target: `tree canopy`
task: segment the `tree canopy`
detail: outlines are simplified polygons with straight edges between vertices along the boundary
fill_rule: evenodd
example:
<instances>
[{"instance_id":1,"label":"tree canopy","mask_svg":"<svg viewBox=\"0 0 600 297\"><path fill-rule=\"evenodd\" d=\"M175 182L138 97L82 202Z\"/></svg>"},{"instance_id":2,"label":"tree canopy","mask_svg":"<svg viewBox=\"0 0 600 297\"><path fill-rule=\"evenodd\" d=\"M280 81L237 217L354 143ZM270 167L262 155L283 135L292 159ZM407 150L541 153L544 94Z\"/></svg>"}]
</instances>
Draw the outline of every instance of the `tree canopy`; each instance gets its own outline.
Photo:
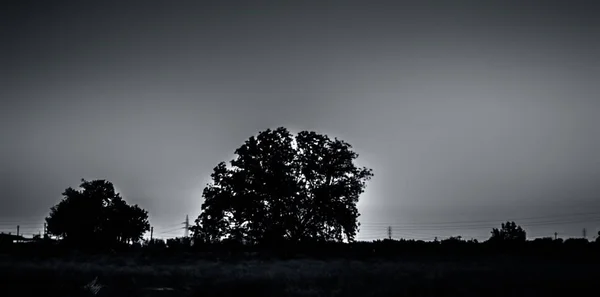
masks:
<instances>
[{"instance_id":1,"label":"tree canopy","mask_svg":"<svg viewBox=\"0 0 600 297\"><path fill-rule=\"evenodd\" d=\"M218 164L211 175L212 180L203 191L204 201L195 226L191 228L193 235L204 242L213 242L225 239L253 243L272 243L284 240L293 242L306 241L353 241L359 227L357 203L360 195L365 189L366 183L373 175L372 170L364 167L360 168L353 163L358 156L350 144L336 138L332 139L325 135L314 132L303 131L294 136L283 126L273 130L269 129L249 138L244 144L235 151L236 156L228 167L224 161Z\"/></svg>"},{"instance_id":2,"label":"tree canopy","mask_svg":"<svg viewBox=\"0 0 600 297\"><path fill-rule=\"evenodd\" d=\"M87 181L82 178L79 191L69 187L62 193L63 199L56 205L52 207L49 215L46 219L47 225L47 233L61 238L67 242L78 245L95 244L111 245L118 243L138 242L145 232L149 230L148 213L137 205L128 205L119 194L115 192L113 184L105 180L99 180Z\"/></svg>"},{"instance_id":3,"label":"tree canopy","mask_svg":"<svg viewBox=\"0 0 600 297\"><path fill-rule=\"evenodd\" d=\"M490 240L492 242L526 242L526 233L524 229L523 229L514 222L507 222L501 224L501 229L493 228L492 233Z\"/></svg>"}]
</instances>

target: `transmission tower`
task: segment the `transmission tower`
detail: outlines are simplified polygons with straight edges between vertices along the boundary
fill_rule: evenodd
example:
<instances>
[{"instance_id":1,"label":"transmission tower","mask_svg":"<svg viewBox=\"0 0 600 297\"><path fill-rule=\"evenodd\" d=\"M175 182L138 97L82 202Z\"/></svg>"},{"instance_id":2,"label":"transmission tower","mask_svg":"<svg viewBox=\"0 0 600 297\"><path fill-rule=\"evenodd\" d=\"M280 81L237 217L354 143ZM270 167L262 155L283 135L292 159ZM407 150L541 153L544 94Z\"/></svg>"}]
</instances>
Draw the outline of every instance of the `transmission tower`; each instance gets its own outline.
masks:
<instances>
[{"instance_id":1,"label":"transmission tower","mask_svg":"<svg viewBox=\"0 0 600 297\"><path fill-rule=\"evenodd\" d=\"M189 237L189 219L187 214L186 217L185 222L182 223L185 225L184 233L184 237Z\"/></svg>"}]
</instances>

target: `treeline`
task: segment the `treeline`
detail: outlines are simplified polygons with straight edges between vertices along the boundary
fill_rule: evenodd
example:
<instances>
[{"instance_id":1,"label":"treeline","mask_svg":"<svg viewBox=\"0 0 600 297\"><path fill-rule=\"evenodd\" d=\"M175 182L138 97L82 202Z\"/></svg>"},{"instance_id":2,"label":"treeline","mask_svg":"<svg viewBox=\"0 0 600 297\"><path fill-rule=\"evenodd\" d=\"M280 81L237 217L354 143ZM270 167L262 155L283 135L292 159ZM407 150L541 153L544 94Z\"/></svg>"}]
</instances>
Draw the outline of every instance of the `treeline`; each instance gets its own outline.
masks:
<instances>
[{"instance_id":1,"label":"treeline","mask_svg":"<svg viewBox=\"0 0 600 297\"><path fill-rule=\"evenodd\" d=\"M193 238L181 238L144 240L134 244L112 247L108 250L100 247L83 247L75 248L57 240L45 239L21 243L7 242L0 243L0 252L29 258L36 257L67 257L75 255L108 255L118 257L145 259L150 261L173 260L186 258L195 259L221 260L264 259L287 259L302 258L325 259L384 259L397 258L414 259L418 258L434 260L441 259L486 258L498 256L524 257L546 259L568 258L573 259L600 260L600 240L590 241L583 238L558 239L546 238L515 242L489 240L481 242L454 237L432 241L406 239L394 240L387 239L368 242L343 243L339 242L281 242L277 245L243 244L233 241L223 241L216 243L195 243Z\"/></svg>"},{"instance_id":2,"label":"treeline","mask_svg":"<svg viewBox=\"0 0 600 297\"><path fill-rule=\"evenodd\" d=\"M171 252L175 254L182 252L197 253L207 252L226 255L271 255L279 257L295 257L308 256L312 258L322 257L326 258L347 257L353 258L372 257L416 256L421 255L430 257L441 256L471 256L478 255L483 256L496 254L529 255L559 254L563 253L575 255L588 255L596 252L600 257L600 240L590 241L583 238L556 239L550 238L540 238L524 241L501 241L489 240L480 242L476 240L464 240L459 236L440 240L428 241L409 239L385 239L368 242L362 241L348 243L334 242L308 242L298 243L289 241L281 242L277 245L246 245L231 241L208 244L194 244L190 238L180 238L156 241L139 247Z\"/></svg>"}]
</instances>

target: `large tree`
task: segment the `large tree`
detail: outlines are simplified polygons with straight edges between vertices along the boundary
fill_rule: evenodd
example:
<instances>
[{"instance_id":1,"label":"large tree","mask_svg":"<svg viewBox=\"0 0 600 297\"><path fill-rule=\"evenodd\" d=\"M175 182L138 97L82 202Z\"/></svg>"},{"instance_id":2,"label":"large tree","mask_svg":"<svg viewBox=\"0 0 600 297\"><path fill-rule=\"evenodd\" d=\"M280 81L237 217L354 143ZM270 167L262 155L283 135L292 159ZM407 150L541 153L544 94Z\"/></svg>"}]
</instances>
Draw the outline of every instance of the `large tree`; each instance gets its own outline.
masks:
<instances>
[{"instance_id":1,"label":"large tree","mask_svg":"<svg viewBox=\"0 0 600 297\"><path fill-rule=\"evenodd\" d=\"M225 239L255 243L272 243L284 240L297 242L309 240L322 241L353 241L359 226L357 204L360 195L364 190L366 183L373 175L371 169L357 167L353 162L359 155L352 150L351 145L341 140L313 132L301 131L295 137L285 128L281 127L274 130L269 129L249 138L244 144L235 151L236 156L228 167L224 161L218 164L211 175L212 180L203 191L204 202L201 207L201 213L191 229L195 238L205 242L213 242Z\"/></svg>"},{"instance_id":2,"label":"large tree","mask_svg":"<svg viewBox=\"0 0 600 297\"><path fill-rule=\"evenodd\" d=\"M52 207L49 215L46 219L48 234L56 236L72 244L79 245L92 244L113 245L117 243L126 243L139 241L144 233L149 230L148 213L137 205L128 205L119 194L115 192L113 184L105 180L99 180L87 181L82 179L78 190L69 187L62 193L63 199L56 205Z\"/></svg>"}]
</instances>

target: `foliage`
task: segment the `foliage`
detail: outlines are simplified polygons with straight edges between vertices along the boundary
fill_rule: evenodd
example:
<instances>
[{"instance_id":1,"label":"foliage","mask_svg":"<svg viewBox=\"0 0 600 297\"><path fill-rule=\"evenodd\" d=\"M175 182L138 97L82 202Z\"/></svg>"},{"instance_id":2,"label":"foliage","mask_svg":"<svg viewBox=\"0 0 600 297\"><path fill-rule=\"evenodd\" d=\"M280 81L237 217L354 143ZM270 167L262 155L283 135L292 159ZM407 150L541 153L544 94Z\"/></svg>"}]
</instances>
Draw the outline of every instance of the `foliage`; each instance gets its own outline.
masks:
<instances>
[{"instance_id":1,"label":"foliage","mask_svg":"<svg viewBox=\"0 0 600 297\"><path fill-rule=\"evenodd\" d=\"M356 205L360 195L364 190L366 183L373 175L371 169L356 167L353 162L358 156L346 142L313 132L301 131L294 138L287 129L281 127L274 130L267 129L250 138L235 151L236 157L228 168L225 162L218 163L211 175L212 183L208 184L203 193L204 200L201 213L191 229L196 240L207 242L219 241L225 238L241 242L262 243L313 241L353 241L359 225L357 219L359 215Z\"/></svg>"},{"instance_id":2,"label":"foliage","mask_svg":"<svg viewBox=\"0 0 600 297\"><path fill-rule=\"evenodd\" d=\"M137 205L128 205L115 190L113 184L104 180L87 181L82 178L79 191L69 187L62 193L63 199L56 205L52 207L49 215L46 219L48 233L61 238L66 242L77 245L94 244L111 245L117 243L126 243L139 241L144 233L149 230L148 213Z\"/></svg>"},{"instance_id":3,"label":"foliage","mask_svg":"<svg viewBox=\"0 0 600 297\"><path fill-rule=\"evenodd\" d=\"M491 236L489 240L493 242L511 243L524 242L526 241L526 233L524 229L523 229L514 222L507 222L501 224L501 229L493 228Z\"/></svg>"},{"instance_id":4,"label":"foliage","mask_svg":"<svg viewBox=\"0 0 600 297\"><path fill-rule=\"evenodd\" d=\"M166 240L166 247L174 249L182 249L191 247L192 243L192 239L188 237L179 237L175 238L171 238Z\"/></svg>"},{"instance_id":5,"label":"foliage","mask_svg":"<svg viewBox=\"0 0 600 297\"><path fill-rule=\"evenodd\" d=\"M569 238L564 241L564 245L568 247L581 247L588 246L586 245L590 242L585 238Z\"/></svg>"},{"instance_id":6,"label":"foliage","mask_svg":"<svg viewBox=\"0 0 600 297\"><path fill-rule=\"evenodd\" d=\"M459 243L464 242L464 238L463 240L462 236L452 236L448 238L441 241L442 244L446 243L447 244Z\"/></svg>"},{"instance_id":7,"label":"foliage","mask_svg":"<svg viewBox=\"0 0 600 297\"><path fill-rule=\"evenodd\" d=\"M560 239L555 239L551 237L544 237L542 238L536 238L532 241L531 241L533 246L537 248L541 248L555 246L563 244L563 240L559 238Z\"/></svg>"},{"instance_id":8,"label":"foliage","mask_svg":"<svg viewBox=\"0 0 600 297\"><path fill-rule=\"evenodd\" d=\"M146 244L143 246L153 248L163 249L167 247L166 241L162 239L153 239L143 242Z\"/></svg>"}]
</instances>

